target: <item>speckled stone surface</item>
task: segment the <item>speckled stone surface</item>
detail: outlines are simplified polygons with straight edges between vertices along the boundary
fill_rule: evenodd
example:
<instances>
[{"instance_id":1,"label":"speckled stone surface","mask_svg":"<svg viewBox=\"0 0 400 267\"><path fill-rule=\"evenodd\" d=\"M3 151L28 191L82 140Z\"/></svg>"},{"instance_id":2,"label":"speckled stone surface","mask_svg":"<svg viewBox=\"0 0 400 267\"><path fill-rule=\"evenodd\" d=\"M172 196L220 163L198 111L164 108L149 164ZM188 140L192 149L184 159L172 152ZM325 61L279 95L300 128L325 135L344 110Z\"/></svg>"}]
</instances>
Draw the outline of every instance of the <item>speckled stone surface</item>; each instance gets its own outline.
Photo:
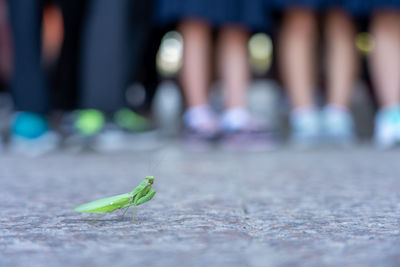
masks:
<instances>
[{"instance_id":1,"label":"speckled stone surface","mask_svg":"<svg viewBox=\"0 0 400 267\"><path fill-rule=\"evenodd\" d=\"M221 152L191 153L175 147L168 147L156 152L125 152L106 154L71 154L58 152L51 155L32 159L8 155L0 155L0 266L233 266L291 266L296 265L319 266L400 266L400 151L381 152L364 146L350 150L321 150L302 152L285 149L267 153L247 153L233 154ZM71 209L76 205L99 198L131 191L147 174L156 176L155 188L158 192L153 201L137 208L136 219L133 223L129 215L122 219L120 211L110 214L93 223L94 215L76 213Z\"/></svg>"}]
</instances>

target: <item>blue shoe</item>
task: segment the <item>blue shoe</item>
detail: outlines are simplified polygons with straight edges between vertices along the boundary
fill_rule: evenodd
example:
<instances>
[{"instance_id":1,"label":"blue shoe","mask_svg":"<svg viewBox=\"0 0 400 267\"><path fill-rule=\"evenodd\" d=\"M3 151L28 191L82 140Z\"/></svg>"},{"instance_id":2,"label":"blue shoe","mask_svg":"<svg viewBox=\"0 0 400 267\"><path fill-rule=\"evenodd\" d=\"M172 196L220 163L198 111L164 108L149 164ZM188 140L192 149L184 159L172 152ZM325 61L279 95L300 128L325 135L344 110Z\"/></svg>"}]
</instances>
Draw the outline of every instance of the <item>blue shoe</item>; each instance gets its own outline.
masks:
<instances>
[{"instance_id":1,"label":"blue shoe","mask_svg":"<svg viewBox=\"0 0 400 267\"><path fill-rule=\"evenodd\" d=\"M374 142L377 147L382 149L386 149L394 147L396 145L400 144L400 106L395 106L393 107L385 108L380 110L377 114L375 119Z\"/></svg>"},{"instance_id":2,"label":"blue shoe","mask_svg":"<svg viewBox=\"0 0 400 267\"><path fill-rule=\"evenodd\" d=\"M28 139L33 139L37 138L41 136L49 130L48 124L45 118L41 115L36 113L30 112L21 112L17 113L14 119L12 127L12 135L22 137Z\"/></svg>"},{"instance_id":3,"label":"blue shoe","mask_svg":"<svg viewBox=\"0 0 400 267\"><path fill-rule=\"evenodd\" d=\"M351 114L347 110L337 107L329 105L323 109L321 116L322 130L323 137L323 141L329 144L344 146L348 146L354 143L355 139L355 135L354 124Z\"/></svg>"},{"instance_id":4,"label":"blue shoe","mask_svg":"<svg viewBox=\"0 0 400 267\"><path fill-rule=\"evenodd\" d=\"M49 127L45 117L39 114L31 112L20 112L16 114L12 124L11 130L10 151L15 153L22 154L29 156L38 156L56 149L59 143L59 138L57 134L49 130Z\"/></svg>"},{"instance_id":5,"label":"blue shoe","mask_svg":"<svg viewBox=\"0 0 400 267\"><path fill-rule=\"evenodd\" d=\"M321 140L321 122L320 115L317 109L313 108L306 108L302 109L296 109L291 112L290 117L291 132L290 136L290 140L291 144L298 148L302 149L306 149L314 146L320 144Z\"/></svg>"}]
</instances>

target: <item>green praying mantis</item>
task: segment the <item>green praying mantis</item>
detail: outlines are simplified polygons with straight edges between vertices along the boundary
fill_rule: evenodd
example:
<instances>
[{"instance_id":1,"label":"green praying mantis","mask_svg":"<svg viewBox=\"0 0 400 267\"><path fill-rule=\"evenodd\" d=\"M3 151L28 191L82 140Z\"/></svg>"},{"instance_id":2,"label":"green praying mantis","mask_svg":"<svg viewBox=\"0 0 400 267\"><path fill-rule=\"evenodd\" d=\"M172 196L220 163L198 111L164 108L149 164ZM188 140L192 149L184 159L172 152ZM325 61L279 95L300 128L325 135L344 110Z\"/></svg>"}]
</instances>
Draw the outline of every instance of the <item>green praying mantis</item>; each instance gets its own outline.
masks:
<instances>
[{"instance_id":1,"label":"green praying mantis","mask_svg":"<svg viewBox=\"0 0 400 267\"><path fill-rule=\"evenodd\" d=\"M134 206L134 211L132 217L133 221L135 216L136 207L142 204L151 200L154 196L156 192L152 187L155 178L152 176L146 176L145 178L132 192L109 197L100 199L80 205L74 208L75 211L85 213L104 213L96 218L95 221L107 214L119 209L124 210L122 217L127 211L129 207Z\"/></svg>"}]
</instances>

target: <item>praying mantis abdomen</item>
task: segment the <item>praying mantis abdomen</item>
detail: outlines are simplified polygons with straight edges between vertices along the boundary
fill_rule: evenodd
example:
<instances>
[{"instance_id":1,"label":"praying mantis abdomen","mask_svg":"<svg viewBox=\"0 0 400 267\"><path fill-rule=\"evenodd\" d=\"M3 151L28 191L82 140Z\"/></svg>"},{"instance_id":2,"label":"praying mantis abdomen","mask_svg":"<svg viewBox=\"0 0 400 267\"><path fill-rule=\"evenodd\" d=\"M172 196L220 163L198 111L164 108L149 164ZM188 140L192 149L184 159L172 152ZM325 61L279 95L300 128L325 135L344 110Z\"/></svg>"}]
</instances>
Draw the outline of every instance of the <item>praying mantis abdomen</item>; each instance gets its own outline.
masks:
<instances>
[{"instance_id":1,"label":"praying mantis abdomen","mask_svg":"<svg viewBox=\"0 0 400 267\"><path fill-rule=\"evenodd\" d=\"M104 198L87 203L81 205L74 208L74 210L78 212L91 213L96 213L111 212L122 207L130 202L132 196L128 193L124 193L126 194L122 194L110 197Z\"/></svg>"}]
</instances>

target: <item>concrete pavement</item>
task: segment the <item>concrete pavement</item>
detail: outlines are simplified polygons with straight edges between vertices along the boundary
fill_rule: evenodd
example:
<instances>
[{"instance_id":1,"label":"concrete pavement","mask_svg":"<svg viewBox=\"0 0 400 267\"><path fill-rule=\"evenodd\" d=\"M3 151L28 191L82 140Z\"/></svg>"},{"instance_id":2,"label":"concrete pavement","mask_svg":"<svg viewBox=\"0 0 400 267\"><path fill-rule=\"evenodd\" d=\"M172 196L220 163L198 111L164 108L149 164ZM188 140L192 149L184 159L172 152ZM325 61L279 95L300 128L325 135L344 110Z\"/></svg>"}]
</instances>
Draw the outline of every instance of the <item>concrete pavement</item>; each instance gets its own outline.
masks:
<instances>
[{"instance_id":1,"label":"concrete pavement","mask_svg":"<svg viewBox=\"0 0 400 267\"><path fill-rule=\"evenodd\" d=\"M222 152L191 153L172 145L158 150L145 152L118 152L106 154L84 153L78 154L59 152L37 158L28 158L0 154L0 266L254 266L344 266L400 266L400 151L380 151L363 146L348 150L322 149L304 152L284 148L274 152L233 154ZM130 213L122 220L120 212L114 212L93 223L94 215L73 212L73 206L99 198L131 191L146 175L154 175L157 194L152 201L137 208L135 222L130 221Z\"/></svg>"}]
</instances>

